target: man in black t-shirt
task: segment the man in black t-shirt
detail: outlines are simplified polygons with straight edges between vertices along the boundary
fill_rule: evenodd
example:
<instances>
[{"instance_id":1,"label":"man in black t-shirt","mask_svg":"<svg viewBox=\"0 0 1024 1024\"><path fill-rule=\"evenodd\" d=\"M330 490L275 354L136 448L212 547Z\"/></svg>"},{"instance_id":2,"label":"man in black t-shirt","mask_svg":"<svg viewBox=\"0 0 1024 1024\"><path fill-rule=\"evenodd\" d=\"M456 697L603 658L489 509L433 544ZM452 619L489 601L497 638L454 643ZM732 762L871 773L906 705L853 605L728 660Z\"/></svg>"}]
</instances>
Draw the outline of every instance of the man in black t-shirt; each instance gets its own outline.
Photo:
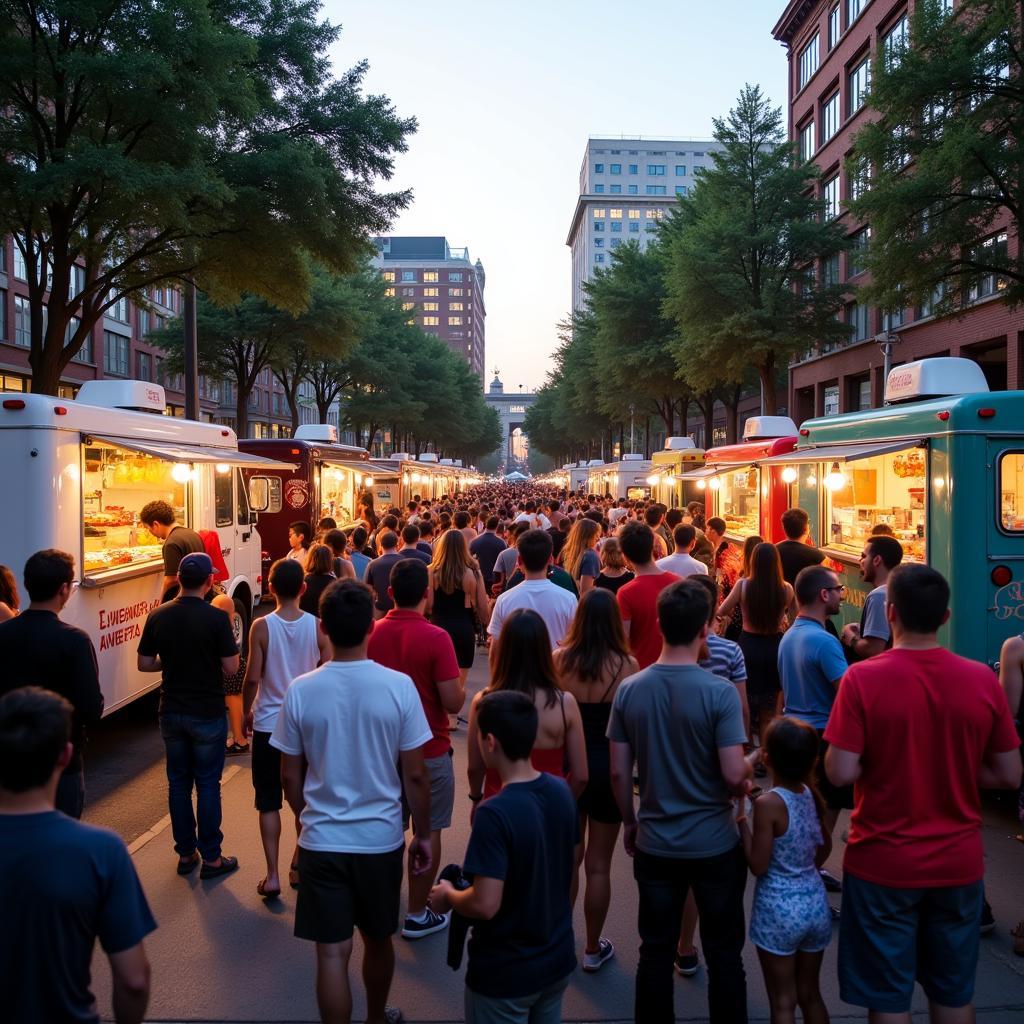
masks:
<instances>
[{"instance_id":1,"label":"man in black t-shirt","mask_svg":"<svg viewBox=\"0 0 1024 1024\"><path fill-rule=\"evenodd\" d=\"M391 529L379 533L378 540L382 553L379 557L372 560L367 567L365 580L371 587L374 593L374 609L375 619L383 618L394 606L388 592L391 570L395 563L409 556L397 552L398 537Z\"/></svg>"},{"instance_id":2,"label":"man in black t-shirt","mask_svg":"<svg viewBox=\"0 0 1024 1024\"><path fill-rule=\"evenodd\" d=\"M177 576L181 589L178 597L154 610L148 617L138 646L138 668L144 672L162 672L160 703L160 726L166 749L170 813L175 847L179 857L178 874L190 874L202 856L201 878L211 878L237 869L237 858L221 855L221 784L227 734L223 680L238 671L239 657L229 617L202 599L213 583L213 563L206 553L190 553L181 560ZM196 791L198 830L192 807L192 791Z\"/></svg>"},{"instance_id":3,"label":"man in black t-shirt","mask_svg":"<svg viewBox=\"0 0 1024 1024\"><path fill-rule=\"evenodd\" d=\"M100 687L95 649L87 633L58 618L73 593L75 570L74 557L53 548L33 553L26 562L23 579L31 603L20 615L0 624L0 695L23 686L39 686L57 693L69 701L74 711L72 729L73 753L64 768L56 793L56 808L73 818L81 818L85 796L83 751L86 741L86 728L101 718L105 701Z\"/></svg>"},{"instance_id":4,"label":"man in black t-shirt","mask_svg":"<svg viewBox=\"0 0 1024 1024\"><path fill-rule=\"evenodd\" d=\"M469 544L470 553L477 561L483 575L487 593L489 594L493 583L494 565L499 553L507 548L507 544L496 534L499 524L499 517L491 515L485 522L485 530Z\"/></svg>"},{"instance_id":5,"label":"man in black t-shirt","mask_svg":"<svg viewBox=\"0 0 1024 1024\"><path fill-rule=\"evenodd\" d=\"M527 1007L530 1019L559 1021L563 994L576 965L570 889L576 847L581 837L574 799L565 781L535 770L529 761L539 722L534 702L524 694L498 690L482 698L476 710L484 762L500 776L503 786L498 794L477 806L463 869L474 883L463 891L442 880L431 892L430 907L439 914L451 909L473 921L466 976L465 1020L522 1020ZM601 963L614 954L610 941L601 940Z\"/></svg>"},{"instance_id":6,"label":"man in black t-shirt","mask_svg":"<svg viewBox=\"0 0 1024 1024\"><path fill-rule=\"evenodd\" d=\"M0 876L7 880L0 933L0 987L4 1002L0 1017L10 1024L36 1024L59 1021L100 1022L95 998L90 989L90 968L97 938L111 965L113 1014L121 1024L142 1022L149 998L150 976L143 940L156 926L124 842L111 831L80 823L55 810L54 799L64 769L72 757L72 706L62 697L37 687L22 687L0 697Z\"/></svg>"},{"instance_id":7,"label":"man in black t-shirt","mask_svg":"<svg viewBox=\"0 0 1024 1024\"><path fill-rule=\"evenodd\" d=\"M197 533L188 528L176 523L173 509L166 501L156 500L145 504L140 513L140 521L154 537L163 541L162 553L164 562L164 576L162 584L162 601L170 601L177 593L177 575L179 566L183 558L190 553L201 553L205 551L204 543Z\"/></svg>"},{"instance_id":8,"label":"man in black t-shirt","mask_svg":"<svg viewBox=\"0 0 1024 1024\"><path fill-rule=\"evenodd\" d=\"M786 582L793 585L800 571L809 566L822 564L825 556L819 549L807 543L809 531L809 515L801 508L796 507L786 510L781 517L781 523L787 539L776 544L782 565L783 575Z\"/></svg>"}]
</instances>

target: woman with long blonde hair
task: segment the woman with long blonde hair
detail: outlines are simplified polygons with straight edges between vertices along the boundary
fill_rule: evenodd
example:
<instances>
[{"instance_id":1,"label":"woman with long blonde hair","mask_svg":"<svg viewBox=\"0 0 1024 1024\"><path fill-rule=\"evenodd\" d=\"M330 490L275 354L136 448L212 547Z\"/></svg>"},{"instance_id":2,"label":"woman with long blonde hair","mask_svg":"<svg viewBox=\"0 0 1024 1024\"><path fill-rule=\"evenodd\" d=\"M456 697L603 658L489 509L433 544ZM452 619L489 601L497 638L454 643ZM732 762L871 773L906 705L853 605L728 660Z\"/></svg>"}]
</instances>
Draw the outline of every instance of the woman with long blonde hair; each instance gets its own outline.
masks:
<instances>
[{"instance_id":1,"label":"woman with long blonde hair","mask_svg":"<svg viewBox=\"0 0 1024 1024\"><path fill-rule=\"evenodd\" d=\"M435 541L430 571L429 607L432 622L449 633L453 642L460 671L460 682L464 687L469 670L472 666L475 650L477 618L485 627L489 620L490 612L483 575L470 553L465 537L460 530L447 530Z\"/></svg>"},{"instance_id":2,"label":"woman with long blonde hair","mask_svg":"<svg viewBox=\"0 0 1024 1024\"><path fill-rule=\"evenodd\" d=\"M593 587L601 571L600 559L596 551L596 546L601 536L601 526L590 518L581 518L572 526L562 552L561 557L563 567L577 585L581 597Z\"/></svg>"}]
</instances>

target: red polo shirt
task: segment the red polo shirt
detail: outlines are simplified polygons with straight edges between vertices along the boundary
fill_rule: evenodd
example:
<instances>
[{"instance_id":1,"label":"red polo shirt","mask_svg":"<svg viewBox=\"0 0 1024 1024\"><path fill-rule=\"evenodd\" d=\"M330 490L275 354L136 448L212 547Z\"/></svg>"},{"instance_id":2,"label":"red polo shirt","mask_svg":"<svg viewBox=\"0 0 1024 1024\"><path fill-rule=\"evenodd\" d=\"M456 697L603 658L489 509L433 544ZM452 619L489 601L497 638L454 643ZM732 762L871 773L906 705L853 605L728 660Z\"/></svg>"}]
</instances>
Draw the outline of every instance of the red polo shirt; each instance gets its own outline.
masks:
<instances>
[{"instance_id":1,"label":"red polo shirt","mask_svg":"<svg viewBox=\"0 0 1024 1024\"><path fill-rule=\"evenodd\" d=\"M446 755L451 748L448 713L444 708L436 685L441 682L459 678L459 668L451 637L444 630L431 624L419 613L406 609L393 609L375 623L368 645L368 657L382 666L410 675L417 689L433 738L424 748L425 758L436 758Z\"/></svg>"},{"instance_id":2,"label":"red polo shirt","mask_svg":"<svg viewBox=\"0 0 1024 1024\"><path fill-rule=\"evenodd\" d=\"M657 574L639 575L619 589L616 596L623 621L629 623L629 643L640 669L645 668L657 661L662 649L662 636L657 616L657 599L662 590L681 579L678 575L665 571Z\"/></svg>"}]
</instances>

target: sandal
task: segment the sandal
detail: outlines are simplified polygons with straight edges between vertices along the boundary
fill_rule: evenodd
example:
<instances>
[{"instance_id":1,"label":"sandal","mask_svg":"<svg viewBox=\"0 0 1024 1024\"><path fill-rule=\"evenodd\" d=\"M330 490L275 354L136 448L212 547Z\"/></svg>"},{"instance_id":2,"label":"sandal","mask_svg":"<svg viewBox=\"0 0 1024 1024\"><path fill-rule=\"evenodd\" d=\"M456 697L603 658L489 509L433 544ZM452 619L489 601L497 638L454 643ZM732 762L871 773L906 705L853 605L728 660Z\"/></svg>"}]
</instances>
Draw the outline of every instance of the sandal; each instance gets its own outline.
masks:
<instances>
[{"instance_id":1,"label":"sandal","mask_svg":"<svg viewBox=\"0 0 1024 1024\"><path fill-rule=\"evenodd\" d=\"M257 893L266 900L279 898L281 894L281 890L279 887L275 889L267 889L265 884L266 882L266 877L257 884Z\"/></svg>"},{"instance_id":2,"label":"sandal","mask_svg":"<svg viewBox=\"0 0 1024 1024\"><path fill-rule=\"evenodd\" d=\"M176 869L179 876L186 876L192 873L201 860L200 855L198 851L193 851L192 855L186 859L180 858Z\"/></svg>"},{"instance_id":3,"label":"sandal","mask_svg":"<svg viewBox=\"0 0 1024 1024\"><path fill-rule=\"evenodd\" d=\"M241 745L236 742L234 742L226 747L225 752L226 756L233 756L250 753L250 744Z\"/></svg>"},{"instance_id":4,"label":"sandal","mask_svg":"<svg viewBox=\"0 0 1024 1024\"><path fill-rule=\"evenodd\" d=\"M1024 919L1010 932L1014 939L1014 943L1013 950L1016 955L1024 957Z\"/></svg>"}]
</instances>

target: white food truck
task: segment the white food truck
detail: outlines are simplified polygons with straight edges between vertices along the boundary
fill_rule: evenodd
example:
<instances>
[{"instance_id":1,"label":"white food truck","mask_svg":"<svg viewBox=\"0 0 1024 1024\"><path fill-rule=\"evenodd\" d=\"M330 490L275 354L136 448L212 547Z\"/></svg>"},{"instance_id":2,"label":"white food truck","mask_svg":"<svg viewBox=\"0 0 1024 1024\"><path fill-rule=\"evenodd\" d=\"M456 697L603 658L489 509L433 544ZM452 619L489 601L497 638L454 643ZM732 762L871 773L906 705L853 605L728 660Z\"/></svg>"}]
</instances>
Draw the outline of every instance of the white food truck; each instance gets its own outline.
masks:
<instances>
[{"instance_id":1,"label":"white food truck","mask_svg":"<svg viewBox=\"0 0 1024 1024\"><path fill-rule=\"evenodd\" d=\"M135 653L146 615L159 604L163 574L162 545L138 520L146 503L159 499L170 503L178 522L197 531L215 531L229 573L222 585L235 602L235 637L244 639L261 591L261 542L238 469L242 468L288 468L286 463L239 452L234 431L221 425L165 416L164 390L156 384L132 381L92 381L84 383L75 401L27 393L0 393L0 475L6 495L0 509L0 562L10 568L21 588L24 562L36 550L56 547L75 556L77 587L61 617L89 633L96 650L106 715L159 685L159 675L138 673ZM23 608L29 599L22 589L20 596Z\"/></svg>"}]
</instances>

